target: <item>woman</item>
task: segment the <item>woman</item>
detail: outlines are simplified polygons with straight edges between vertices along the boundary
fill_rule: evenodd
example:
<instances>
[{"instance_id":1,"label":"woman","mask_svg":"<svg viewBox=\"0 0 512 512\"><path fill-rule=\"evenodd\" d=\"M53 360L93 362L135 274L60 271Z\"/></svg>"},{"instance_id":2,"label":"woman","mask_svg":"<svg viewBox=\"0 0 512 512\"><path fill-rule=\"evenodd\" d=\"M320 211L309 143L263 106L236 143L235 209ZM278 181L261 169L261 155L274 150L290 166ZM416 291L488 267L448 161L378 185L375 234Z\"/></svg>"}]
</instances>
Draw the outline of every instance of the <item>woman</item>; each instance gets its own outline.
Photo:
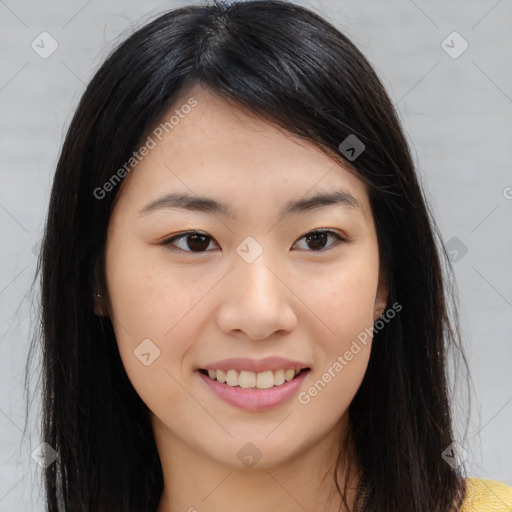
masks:
<instances>
[{"instance_id":1,"label":"woman","mask_svg":"<svg viewBox=\"0 0 512 512\"><path fill-rule=\"evenodd\" d=\"M252 1L227 5L192 6L170 11L136 32L113 52L88 85L68 131L57 168L50 203L41 259L44 373L43 439L59 456L44 470L48 511L153 511L282 510L439 511L507 509L512 489L502 483L464 479L462 454L453 436L445 363L448 350L460 349L456 320L449 320L447 284L436 242L437 232L416 177L410 153L391 102L370 64L345 36L314 13L285 1Z\"/></svg>"}]
</instances>

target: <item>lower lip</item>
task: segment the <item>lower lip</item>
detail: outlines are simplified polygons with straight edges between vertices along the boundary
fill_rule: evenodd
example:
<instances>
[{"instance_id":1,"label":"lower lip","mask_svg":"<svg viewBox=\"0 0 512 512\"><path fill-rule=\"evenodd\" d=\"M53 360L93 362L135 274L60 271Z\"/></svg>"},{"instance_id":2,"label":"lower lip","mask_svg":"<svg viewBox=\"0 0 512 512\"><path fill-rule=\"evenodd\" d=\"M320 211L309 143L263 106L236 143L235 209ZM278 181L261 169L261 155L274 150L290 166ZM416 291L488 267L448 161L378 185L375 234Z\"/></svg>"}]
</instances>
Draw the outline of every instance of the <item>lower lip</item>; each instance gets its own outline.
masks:
<instances>
[{"instance_id":1,"label":"lower lip","mask_svg":"<svg viewBox=\"0 0 512 512\"><path fill-rule=\"evenodd\" d=\"M214 394L229 404L240 409L250 411L261 411L271 409L280 405L296 394L310 370L305 370L292 380L281 385L266 389L259 389L251 388L247 389L229 386L212 379L198 371L200 377Z\"/></svg>"}]
</instances>

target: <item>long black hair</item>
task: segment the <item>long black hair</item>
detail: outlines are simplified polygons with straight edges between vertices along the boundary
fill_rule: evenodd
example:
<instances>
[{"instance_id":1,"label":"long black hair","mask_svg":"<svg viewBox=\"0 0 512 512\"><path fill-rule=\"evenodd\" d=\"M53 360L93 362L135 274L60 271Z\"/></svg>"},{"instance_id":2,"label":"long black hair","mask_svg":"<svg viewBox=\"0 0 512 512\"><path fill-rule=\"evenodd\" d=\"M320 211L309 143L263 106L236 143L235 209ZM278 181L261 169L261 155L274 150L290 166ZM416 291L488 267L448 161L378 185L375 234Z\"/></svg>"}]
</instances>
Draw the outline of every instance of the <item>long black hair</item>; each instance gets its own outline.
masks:
<instances>
[{"instance_id":1,"label":"long black hair","mask_svg":"<svg viewBox=\"0 0 512 512\"><path fill-rule=\"evenodd\" d=\"M48 512L155 512L163 490L163 475L147 409L128 379L118 351L111 318L93 314L93 293L107 296L103 263L107 229L119 186L98 198L97 190L123 167L177 96L191 86L200 83L223 98L316 145L368 184L379 244L379 251L389 290L388 303L402 305L400 314L375 334L368 367L362 383L349 408L350 436L361 472L356 510L367 512L445 512L458 510L466 491L461 467L445 462L442 453L454 440L446 358L452 348L467 364L460 343L456 303L448 277L449 266L436 224L425 200L396 111L375 71L354 44L326 20L305 8L284 1L266 0L189 6L169 11L135 32L112 52L91 80L80 101L65 138L55 174L37 272L41 277L42 392L43 396L42 437L59 455L43 472ZM366 149L354 160L339 145L349 136L356 136Z\"/></svg>"}]
</instances>

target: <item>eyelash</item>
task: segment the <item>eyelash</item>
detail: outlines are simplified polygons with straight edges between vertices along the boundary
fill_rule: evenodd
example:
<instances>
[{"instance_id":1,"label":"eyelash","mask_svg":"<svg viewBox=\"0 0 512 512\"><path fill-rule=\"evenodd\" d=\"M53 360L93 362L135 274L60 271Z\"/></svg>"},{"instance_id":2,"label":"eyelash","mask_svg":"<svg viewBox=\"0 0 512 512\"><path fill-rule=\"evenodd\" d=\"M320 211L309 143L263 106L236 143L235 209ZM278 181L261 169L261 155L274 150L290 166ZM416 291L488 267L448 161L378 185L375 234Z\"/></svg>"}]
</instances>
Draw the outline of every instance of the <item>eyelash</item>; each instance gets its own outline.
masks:
<instances>
[{"instance_id":1,"label":"eyelash","mask_svg":"<svg viewBox=\"0 0 512 512\"><path fill-rule=\"evenodd\" d=\"M197 255L206 253L211 251L195 251L180 249L175 247L171 247L173 242L177 240L182 239L195 234L204 236L213 240L213 238L206 233L199 231L189 231L176 235L162 242L162 245L167 246L171 251L180 253L188 253ZM325 233L336 238L336 240L341 243L348 241L342 237L335 231L327 229L317 229L306 233L297 240L304 239L307 235L320 234ZM339 243L332 244L326 248L319 250L310 250L306 252L321 253L329 251L333 246L335 247L339 245Z\"/></svg>"}]
</instances>

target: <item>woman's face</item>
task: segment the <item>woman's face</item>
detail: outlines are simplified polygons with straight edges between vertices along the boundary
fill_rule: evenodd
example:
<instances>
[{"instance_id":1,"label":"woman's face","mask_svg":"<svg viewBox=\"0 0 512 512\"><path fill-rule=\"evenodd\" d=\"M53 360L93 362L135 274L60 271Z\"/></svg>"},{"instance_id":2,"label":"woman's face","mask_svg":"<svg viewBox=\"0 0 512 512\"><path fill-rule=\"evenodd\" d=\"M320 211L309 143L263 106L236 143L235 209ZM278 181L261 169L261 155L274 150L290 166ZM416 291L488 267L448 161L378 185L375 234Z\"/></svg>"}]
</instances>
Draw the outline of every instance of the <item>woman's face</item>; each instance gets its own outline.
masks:
<instances>
[{"instance_id":1,"label":"woman's face","mask_svg":"<svg viewBox=\"0 0 512 512\"><path fill-rule=\"evenodd\" d=\"M193 89L182 97L163 122L178 111L166 128L152 133L146 154L124 180L109 225L106 252L106 275L111 316L122 361L133 386L150 410L156 440L175 454L182 445L211 462L239 468L258 462L259 468L271 468L317 446L330 435L344 431L348 407L364 377L372 340L367 334L387 298L380 283L378 244L367 191L362 182L311 144L246 115L205 90ZM338 193L337 200L320 200L317 195ZM291 379L295 370L307 369Z\"/></svg>"}]
</instances>

